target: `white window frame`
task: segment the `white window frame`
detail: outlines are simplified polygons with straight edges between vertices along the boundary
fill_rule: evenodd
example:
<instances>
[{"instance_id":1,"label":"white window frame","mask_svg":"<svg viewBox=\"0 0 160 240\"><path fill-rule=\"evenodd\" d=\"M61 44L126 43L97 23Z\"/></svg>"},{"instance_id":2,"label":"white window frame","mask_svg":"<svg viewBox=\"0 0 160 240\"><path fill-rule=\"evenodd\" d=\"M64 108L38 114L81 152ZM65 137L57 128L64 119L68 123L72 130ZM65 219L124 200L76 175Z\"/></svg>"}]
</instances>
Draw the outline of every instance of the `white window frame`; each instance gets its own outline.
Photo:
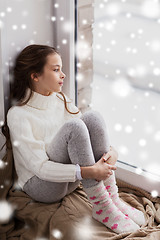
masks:
<instances>
[{"instance_id":1,"label":"white window frame","mask_svg":"<svg viewBox=\"0 0 160 240\"><path fill-rule=\"evenodd\" d=\"M56 23L54 31L55 39L54 37L55 42L55 46L59 51L62 57L63 71L66 75L66 77L64 80L64 85L62 91L67 94L66 95L72 99L74 104L76 104L77 100L76 87L76 62L75 53L76 31L76 17L77 19L76 13L76 9L77 1L75 0L63 1L65 0L60 0L58 1L59 7L55 10ZM71 27L71 31L67 32L65 32L63 26L64 26L64 22L69 22ZM67 44L62 43L63 39L67 40ZM63 15L64 21L60 20L60 19ZM58 2L54 0L54 4Z\"/></svg>"},{"instance_id":2,"label":"white window frame","mask_svg":"<svg viewBox=\"0 0 160 240\"><path fill-rule=\"evenodd\" d=\"M145 190L148 192L152 193L152 191L157 191L158 195L159 197L160 195L160 177L142 169L142 172L139 174L135 172L135 168L138 168L128 164L125 164L125 162L121 162L119 159L116 164L117 168L117 169L115 172L117 178L122 180L125 182Z\"/></svg>"}]
</instances>

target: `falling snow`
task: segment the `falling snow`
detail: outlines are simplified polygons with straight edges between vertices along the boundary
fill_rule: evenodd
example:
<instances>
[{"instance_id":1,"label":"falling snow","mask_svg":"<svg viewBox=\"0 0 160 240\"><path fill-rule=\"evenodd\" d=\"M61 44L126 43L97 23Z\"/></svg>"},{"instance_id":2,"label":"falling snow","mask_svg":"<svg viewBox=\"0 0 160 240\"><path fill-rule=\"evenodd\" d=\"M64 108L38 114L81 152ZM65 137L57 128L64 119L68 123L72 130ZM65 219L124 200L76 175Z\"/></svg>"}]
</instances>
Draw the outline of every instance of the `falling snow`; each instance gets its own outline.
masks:
<instances>
[{"instance_id":1,"label":"falling snow","mask_svg":"<svg viewBox=\"0 0 160 240\"><path fill-rule=\"evenodd\" d=\"M4 161L0 159L0 169L3 169L5 166L5 162Z\"/></svg>"},{"instance_id":2,"label":"falling snow","mask_svg":"<svg viewBox=\"0 0 160 240\"><path fill-rule=\"evenodd\" d=\"M159 34L160 12L160 5L159 1L144 0L138 6L135 1L130 2L125 0L118 1L96 0L94 13L95 19L93 26L93 61L94 67L92 102L93 109L100 111L106 120L110 138L112 143L117 149L119 153L119 159L130 164L137 166L136 173L141 175L143 168L156 174L159 175L160 171L160 166L159 162L160 156L159 150L160 134L160 129L159 125L160 119L160 107L159 102L160 86L159 82L160 72L160 38Z\"/></svg>"},{"instance_id":3,"label":"falling snow","mask_svg":"<svg viewBox=\"0 0 160 240\"><path fill-rule=\"evenodd\" d=\"M77 55L80 60L84 60L84 59L88 58L91 52L91 48L89 47L89 43L87 41L83 40L81 41L79 41L76 45L76 49Z\"/></svg>"},{"instance_id":4,"label":"falling snow","mask_svg":"<svg viewBox=\"0 0 160 240\"><path fill-rule=\"evenodd\" d=\"M2 119L0 122L0 126L1 128L4 124L4 121Z\"/></svg>"},{"instance_id":5,"label":"falling snow","mask_svg":"<svg viewBox=\"0 0 160 240\"><path fill-rule=\"evenodd\" d=\"M13 215L14 214L15 206L14 206L8 202L4 200L5 201L0 201L0 222L1 224L5 224L9 222Z\"/></svg>"},{"instance_id":6,"label":"falling snow","mask_svg":"<svg viewBox=\"0 0 160 240\"><path fill-rule=\"evenodd\" d=\"M20 144L20 142L16 140L14 141L13 142L13 146L18 147Z\"/></svg>"},{"instance_id":7,"label":"falling snow","mask_svg":"<svg viewBox=\"0 0 160 240\"><path fill-rule=\"evenodd\" d=\"M53 229L52 232L52 236L56 239L62 239L63 237L63 235L59 229Z\"/></svg>"},{"instance_id":8,"label":"falling snow","mask_svg":"<svg viewBox=\"0 0 160 240\"><path fill-rule=\"evenodd\" d=\"M159 161L160 159L159 147L160 139L160 129L159 125L160 119L160 110L159 99L160 89L159 85L160 69L160 37L156 29L159 31L160 17L160 3L157 1L145 0L138 8L136 14L132 9L132 5L128 4L126 0L116 1L112 2L108 0L94 0L97 5L95 16L95 22L93 26L94 41L93 45L94 57L94 69L95 73L93 83L89 85L93 90L93 99L90 106L100 111L107 120L108 127L111 140L118 150L121 160L128 162L137 166L135 170L137 174L141 175L145 166L146 170L153 172L159 175L160 169ZM76 46L76 51L78 59L83 60L88 59L91 53L90 44L82 33L80 39ZM0 201L0 223L7 223L14 215L15 206L6 201ZM92 239L93 233L89 218L85 218L77 227L76 232L80 239ZM30 17L30 11L24 9L21 13L23 21L19 23L13 21L10 26L11 30L15 34L20 31L24 34L30 27L25 20ZM74 27L71 22L67 22L64 16L59 16L53 15L48 19L53 24L60 19L62 26L62 30L66 33L73 31ZM0 12L0 29L5 28L5 19L13 14L14 10L11 6L7 6L6 9ZM40 30L35 27L31 32L31 37L28 43L31 44L35 43ZM63 239L63 235L59 229L52 229L52 236L56 239ZM13 50L18 52L22 49L13 40L9 43ZM79 84L85 83L83 74L79 73L76 78ZM0 159L0 169L5 168L9 164ZM60 43L67 47L68 43L67 38L63 38ZM154 188L151 193L152 197L157 197L159 193ZM82 23L85 28L89 24L87 19L83 18ZM20 142L14 140L13 146L19 148ZM55 12L60 7L58 3L54 3ZM15 182L14 189L20 189L19 185ZM9 182L6 181L0 188L3 189ZM87 101L84 97L81 102L85 105ZM82 64L78 62L77 67L82 68ZM38 238L35 240L48 240L44 238ZM147 20L145 25L140 19ZM0 121L0 126L3 126L4 121ZM148 175L149 178L153 179L153 175ZM49 45L49 39L45 40ZM103 19L103 15L108 17ZM61 45L57 45L57 50ZM8 66L8 61L5 66Z\"/></svg>"},{"instance_id":9,"label":"falling snow","mask_svg":"<svg viewBox=\"0 0 160 240\"><path fill-rule=\"evenodd\" d=\"M82 218L81 222L77 223L75 229L73 229L73 234L75 234L77 240L83 240L81 239L89 240L93 239L94 233L94 231L93 226L91 222L91 217L89 216L85 216L87 217Z\"/></svg>"},{"instance_id":10,"label":"falling snow","mask_svg":"<svg viewBox=\"0 0 160 240\"><path fill-rule=\"evenodd\" d=\"M155 190L154 189L151 193L152 197L157 197L158 196L158 192Z\"/></svg>"}]
</instances>

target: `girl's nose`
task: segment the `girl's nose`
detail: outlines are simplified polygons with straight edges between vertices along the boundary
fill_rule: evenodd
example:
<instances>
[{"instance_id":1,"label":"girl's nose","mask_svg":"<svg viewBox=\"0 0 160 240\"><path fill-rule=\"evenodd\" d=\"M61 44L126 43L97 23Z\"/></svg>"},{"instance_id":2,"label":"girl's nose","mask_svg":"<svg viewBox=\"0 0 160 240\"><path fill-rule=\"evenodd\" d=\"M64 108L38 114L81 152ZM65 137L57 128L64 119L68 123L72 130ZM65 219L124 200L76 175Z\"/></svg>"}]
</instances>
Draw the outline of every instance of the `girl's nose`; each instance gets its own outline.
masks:
<instances>
[{"instance_id":1,"label":"girl's nose","mask_svg":"<svg viewBox=\"0 0 160 240\"><path fill-rule=\"evenodd\" d=\"M61 77L63 79L67 76L62 72Z\"/></svg>"}]
</instances>

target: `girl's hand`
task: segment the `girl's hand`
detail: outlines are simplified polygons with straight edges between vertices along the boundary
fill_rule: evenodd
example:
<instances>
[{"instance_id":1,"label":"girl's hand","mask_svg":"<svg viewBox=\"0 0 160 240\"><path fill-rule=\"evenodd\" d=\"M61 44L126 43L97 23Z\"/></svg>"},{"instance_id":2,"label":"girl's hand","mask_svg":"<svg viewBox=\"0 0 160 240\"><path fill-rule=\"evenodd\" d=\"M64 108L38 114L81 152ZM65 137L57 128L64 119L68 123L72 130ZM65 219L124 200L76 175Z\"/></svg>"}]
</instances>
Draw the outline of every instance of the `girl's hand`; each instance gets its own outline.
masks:
<instances>
[{"instance_id":1,"label":"girl's hand","mask_svg":"<svg viewBox=\"0 0 160 240\"><path fill-rule=\"evenodd\" d=\"M118 158L118 154L116 150L111 146L110 147L110 151L106 153L104 153L102 157L106 163L110 164L111 165L115 165L115 163L116 163Z\"/></svg>"},{"instance_id":2,"label":"girl's hand","mask_svg":"<svg viewBox=\"0 0 160 240\"><path fill-rule=\"evenodd\" d=\"M112 170L116 170L116 166L110 165L105 163L103 159L103 157L92 166L94 171L94 178L98 181L104 180L109 177L109 176L113 174L112 171Z\"/></svg>"}]
</instances>

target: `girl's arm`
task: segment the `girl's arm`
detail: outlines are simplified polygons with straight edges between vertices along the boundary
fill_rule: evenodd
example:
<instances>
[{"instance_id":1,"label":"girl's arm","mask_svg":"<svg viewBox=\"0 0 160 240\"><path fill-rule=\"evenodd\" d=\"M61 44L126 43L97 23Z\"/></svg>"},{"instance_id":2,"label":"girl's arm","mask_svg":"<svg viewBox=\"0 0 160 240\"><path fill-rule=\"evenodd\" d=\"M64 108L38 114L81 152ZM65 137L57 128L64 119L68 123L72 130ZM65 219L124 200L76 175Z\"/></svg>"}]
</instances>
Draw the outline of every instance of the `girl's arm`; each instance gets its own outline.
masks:
<instances>
[{"instance_id":1,"label":"girl's arm","mask_svg":"<svg viewBox=\"0 0 160 240\"><path fill-rule=\"evenodd\" d=\"M71 163L72 164L66 164L50 161L50 160L46 152L46 147L44 141L35 138L32 127L31 122L26 112L16 107L14 107L8 111L7 118L7 123L10 131L13 148L14 158L15 164L17 168L19 182L22 187L27 180L32 176L36 175L41 179L45 181L56 182L76 182L76 165ZM15 140L19 145L14 145Z\"/></svg>"}]
</instances>

